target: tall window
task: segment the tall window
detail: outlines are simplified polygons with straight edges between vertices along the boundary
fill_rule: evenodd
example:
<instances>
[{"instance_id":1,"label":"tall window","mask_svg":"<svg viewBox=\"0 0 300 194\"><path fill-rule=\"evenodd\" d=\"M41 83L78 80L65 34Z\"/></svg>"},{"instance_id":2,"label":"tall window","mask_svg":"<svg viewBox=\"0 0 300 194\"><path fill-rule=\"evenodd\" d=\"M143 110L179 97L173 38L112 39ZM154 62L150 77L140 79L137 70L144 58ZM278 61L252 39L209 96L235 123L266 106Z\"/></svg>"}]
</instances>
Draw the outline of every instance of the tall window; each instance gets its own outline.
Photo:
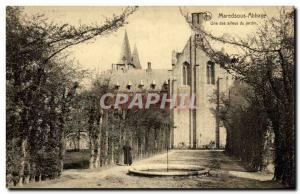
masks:
<instances>
[{"instance_id":1,"label":"tall window","mask_svg":"<svg viewBox=\"0 0 300 194\"><path fill-rule=\"evenodd\" d=\"M187 70L185 65L183 65L182 69L183 77L182 75L183 85L186 85L187 83L187 78L186 80L187 74Z\"/></svg>"},{"instance_id":2,"label":"tall window","mask_svg":"<svg viewBox=\"0 0 300 194\"><path fill-rule=\"evenodd\" d=\"M211 84L215 84L215 64L213 63L211 63Z\"/></svg>"},{"instance_id":3,"label":"tall window","mask_svg":"<svg viewBox=\"0 0 300 194\"><path fill-rule=\"evenodd\" d=\"M206 71L207 75L207 84L215 84L215 64L213 62L209 61L207 63L207 67Z\"/></svg>"},{"instance_id":4,"label":"tall window","mask_svg":"<svg viewBox=\"0 0 300 194\"><path fill-rule=\"evenodd\" d=\"M211 65L207 64L206 71L207 80L207 84L210 84L210 76L211 78L210 73L211 73L210 66Z\"/></svg>"},{"instance_id":5,"label":"tall window","mask_svg":"<svg viewBox=\"0 0 300 194\"><path fill-rule=\"evenodd\" d=\"M189 64L190 63L184 62L182 66L182 73L183 77L182 75L183 82L182 80L183 85L191 85L191 74L192 76L191 68Z\"/></svg>"}]
</instances>

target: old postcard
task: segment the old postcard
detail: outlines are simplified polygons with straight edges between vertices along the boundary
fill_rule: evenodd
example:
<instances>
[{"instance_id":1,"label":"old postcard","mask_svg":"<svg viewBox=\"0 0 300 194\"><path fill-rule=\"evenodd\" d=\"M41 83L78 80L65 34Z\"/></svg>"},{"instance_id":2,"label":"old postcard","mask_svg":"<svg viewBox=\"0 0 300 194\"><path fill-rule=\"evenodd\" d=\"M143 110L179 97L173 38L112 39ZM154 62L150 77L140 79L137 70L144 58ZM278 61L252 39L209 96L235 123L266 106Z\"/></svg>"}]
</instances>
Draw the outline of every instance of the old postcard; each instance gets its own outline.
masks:
<instances>
[{"instance_id":1,"label":"old postcard","mask_svg":"<svg viewBox=\"0 0 300 194\"><path fill-rule=\"evenodd\" d=\"M6 186L11 189L39 188L133 189L295 189L296 182L295 121L295 8L288 6L275 7L251 6L220 7L158 6L130 6L126 7L82 6L6 6Z\"/></svg>"}]
</instances>

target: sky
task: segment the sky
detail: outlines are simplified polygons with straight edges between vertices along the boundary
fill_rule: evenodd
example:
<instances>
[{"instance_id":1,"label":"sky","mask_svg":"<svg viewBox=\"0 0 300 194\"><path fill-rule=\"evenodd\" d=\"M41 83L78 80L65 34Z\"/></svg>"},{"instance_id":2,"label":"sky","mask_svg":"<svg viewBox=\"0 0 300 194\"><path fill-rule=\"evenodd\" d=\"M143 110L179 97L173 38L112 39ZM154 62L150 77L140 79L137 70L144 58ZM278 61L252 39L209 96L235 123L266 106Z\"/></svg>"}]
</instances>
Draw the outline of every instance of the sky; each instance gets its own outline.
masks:
<instances>
[{"instance_id":1,"label":"sky","mask_svg":"<svg viewBox=\"0 0 300 194\"><path fill-rule=\"evenodd\" d=\"M181 52L192 32L179 10L179 7L141 7L132 15L128 19L129 24L115 32L105 36L97 37L94 41L77 45L67 50L71 58L74 58L84 68L96 72L105 70L111 68L111 63L117 63L120 56L120 52L125 30L126 29L128 34L131 50L133 49L135 43L138 49L142 68L146 68L147 62L151 62L153 68L167 69L171 69L171 59L172 49ZM258 18L249 18L245 19L235 18L220 18L218 14L247 14L251 13L262 14L266 13L267 17L271 17L278 14L279 7L182 7L187 12L191 12L208 11L212 13L212 20L205 22L205 29L217 35L228 34L237 37L244 38L248 35L254 33L259 25L264 19ZM101 24L106 18L119 13L125 7L63 7L42 7L25 7L25 14L30 15L41 13L45 15L49 20L58 23L68 23L77 26L80 24L91 24L96 23ZM235 22L242 22L256 22L256 24L248 25L234 25ZM218 23L221 21L234 23L227 25L213 25L213 23Z\"/></svg>"}]
</instances>

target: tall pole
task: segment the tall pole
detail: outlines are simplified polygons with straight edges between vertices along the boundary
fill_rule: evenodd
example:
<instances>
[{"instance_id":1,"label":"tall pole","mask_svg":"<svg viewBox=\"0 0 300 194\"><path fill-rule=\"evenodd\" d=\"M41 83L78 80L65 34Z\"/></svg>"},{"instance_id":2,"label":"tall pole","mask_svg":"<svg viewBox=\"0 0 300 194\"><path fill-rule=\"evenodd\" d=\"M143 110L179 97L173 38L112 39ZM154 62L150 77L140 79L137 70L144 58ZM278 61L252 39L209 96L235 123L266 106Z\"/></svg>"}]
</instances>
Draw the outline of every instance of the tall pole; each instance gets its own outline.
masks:
<instances>
[{"instance_id":1,"label":"tall pole","mask_svg":"<svg viewBox=\"0 0 300 194\"><path fill-rule=\"evenodd\" d=\"M217 87L216 94L217 98L216 111L216 128L215 133L216 141L215 139L216 145L216 149L219 149L220 147L220 136L219 132L220 134L219 126L220 122L219 118L219 114L220 98L220 79L221 79L223 78L218 78L217 81Z\"/></svg>"},{"instance_id":2,"label":"tall pole","mask_svg":"<svg viewBox=\"0 0 300 194\"><path fill-rule=\"evenodd\" d=\"M173 123L173 119L172 115L174 110L174 108L170 103L169 111L171 115L170 115L169 119L169 123L167 127L167 135L166 139L167 149L166 147L167 151L167 173L169 169L168 167L169 161L168 154L169 150L169 146L171 149L173 145L173 138L171 144L170 141L171 132L173 137L173 132L175 127L176 128ZM169 79L168 78L168 83L169 89L168 87L169 91L168 89L169 93L171 99L172 98L173 92L174 81L176 81L176 80L174 77L173 80Z\"/></svg>"},{"instance_id":3,"label":"tall pole","mask_svg":"<svg viewBox=\"0 0 300 194\"><path fill-rule=\"evenodd\" d=\"M168 171L168 158L169 144L169 135L170 129L169 131L170 127L169 125L168 127L167 140L167 173Z\"/></svg>"},{"instance_id":4,"label":"tall pole","mask_svg":"<svg viewBox=\"0 0 300 194\"><path fill-rule=\"evenodd\" d=\"M167 173L168 171L168 162L169 164L168 160L169 144L170 131L171 123L171 119L169 116L169 124L167 126L167 131L168 129L166 136L167 134L167 141L166 139L167 143L166 141L167 147ZM170 79L168 79L168 93L171 98L173 86L173 81ZM169 109L170 114L172 114L171 111L171 103Z\"/></svg>"}]
</instances>

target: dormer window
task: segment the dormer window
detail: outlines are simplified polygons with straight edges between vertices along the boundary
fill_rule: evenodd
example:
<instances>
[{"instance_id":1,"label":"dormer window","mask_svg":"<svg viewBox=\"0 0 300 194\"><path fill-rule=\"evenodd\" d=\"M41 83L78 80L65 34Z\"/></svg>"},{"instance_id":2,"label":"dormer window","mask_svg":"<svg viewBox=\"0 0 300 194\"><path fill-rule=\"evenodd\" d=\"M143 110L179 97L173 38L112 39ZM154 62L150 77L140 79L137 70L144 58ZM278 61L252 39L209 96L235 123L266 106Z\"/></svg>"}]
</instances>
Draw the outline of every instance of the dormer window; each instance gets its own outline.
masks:
<instances>
[{"instance_id":1,"label":"dormer window","mask_svg":"<svg viewBox=\"0 0 300 194\"><path fill-rule=\"evenodd\" d=\"M128 81L127 88L129 90L130 90L132 85L131 81Z\"/></svg>"},{"instance_id":2,"label":"dormer window","mask_svg":"<svg viewBox=\"0 0 300 194\"><path fill-rule=\"evenodd\" d=\"M139 87L141 90L143 88L144 84L143 80L140 80Z\"/></svg>"},{"instance_id":3,"label":"dormer window","mask_svg":"<svg viewBox=\"0 0 300 194\"><path fill-rule=\"evenodd\" d=\"M165 80L163 86L164 89L168 89L168 80Z\"/></svg>"},{"instance_id":4,"label":"dormer window","mask_svg":"<svg viewBox=\"0 0 300 194\"><path fill-rule=\"evenodd\" d=\"M116 82L115 86L115 90L116 88L118 90L120 86L119 82Z\"/></svg>"},{"instance_id":5,"label":"dormer window","mask_svg":"<svg viewBox=\"0 0 300 194\"><path fill-rule=\"evenodd\" d=\"M151 84L151 89L155 89L156 83L154 79Z\"/></svg>"}]
</instances>

